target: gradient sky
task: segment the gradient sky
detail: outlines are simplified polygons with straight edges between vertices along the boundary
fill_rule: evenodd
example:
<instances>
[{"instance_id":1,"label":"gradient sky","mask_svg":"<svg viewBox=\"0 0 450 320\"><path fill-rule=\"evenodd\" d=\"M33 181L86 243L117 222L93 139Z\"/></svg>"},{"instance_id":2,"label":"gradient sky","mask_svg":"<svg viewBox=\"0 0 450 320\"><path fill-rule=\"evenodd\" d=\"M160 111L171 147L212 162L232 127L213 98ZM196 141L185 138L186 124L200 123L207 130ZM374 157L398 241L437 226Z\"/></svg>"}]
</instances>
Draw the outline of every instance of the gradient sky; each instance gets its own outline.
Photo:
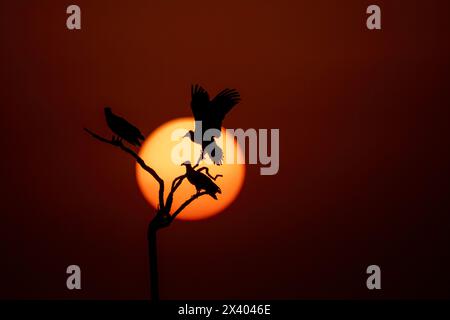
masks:
<instances>
[{"instance_id":1,"label":"gradient sky","mask_svg":"<svg viewBox=\"0 0 450 320\"><path fill-rule=\"evenodd\" d=\"M0 1L1 72L0 77L1 172L0 275L0 298L111 299L145 299L149 297L146 246L146 227L154 212L141 195L135 180L134 164L130 157L85 135L84 125L102 134L109 134L101 112L107 104L138 126L146 134L170 119L189 115L190 84L201 83L212 95L226 87L237 88L244 99L226 119L226 128L280 128L280 170L277 176L260 176L258 166L248 166L246 180L240 196L225 212L201 222L177 222L159 233L161 298L166 299L187 299L410 298L449 298L450 186L449 117L450 94L449 1L376 1L382 8L383 31L369 32L365 26L365 10L373 1L216 0L62 1ZM75 292L65 289L66 267L71 264L81 265L83 290ZM68 31L65 26L67 5L77 3L82 9L82 31ZM366 266L378 263L382 271L382 291L366 290Z\"/></svg>"}]
</instances>

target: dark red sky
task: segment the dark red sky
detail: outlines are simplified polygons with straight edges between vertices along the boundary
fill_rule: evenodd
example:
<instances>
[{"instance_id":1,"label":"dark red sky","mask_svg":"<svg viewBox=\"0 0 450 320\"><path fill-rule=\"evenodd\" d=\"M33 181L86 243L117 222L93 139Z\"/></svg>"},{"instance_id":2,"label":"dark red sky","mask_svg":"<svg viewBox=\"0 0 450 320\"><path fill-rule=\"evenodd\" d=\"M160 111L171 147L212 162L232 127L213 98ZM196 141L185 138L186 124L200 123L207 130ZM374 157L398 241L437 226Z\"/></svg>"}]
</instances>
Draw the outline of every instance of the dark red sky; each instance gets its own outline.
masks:
<instances>
[{"instance_id":1,"label":"dark red sky","mask_svg":"<svg viewBox=\"0 0 450 320\"><path fill-rule=\"evenodd\" d=\"M22 298L145 299L149 296L145 231L153 211L140 194L134 177L134 163L127 155L91 139L82 130L84 125L107 135L102 110L108 104L147 133L172 118L189 115L189 86L198 82L213 93L227 86L240 90L243 100L226 120L227 128L279 128L281 133L280 172L275 176L259 176L259 167L248 167L245 184L239 199L220 215L200 222L178 222L159 234L161 297L167 299L227 298L280 299L315 298L449 298L450 189L449 116L450 94L449 1L255 1L251 0L185 1L105 1L8 1L0 0L1 78L1 147L0 298ZM383 31L369 32L365 27L366 7L375 2L382 7ZM382 266L382 291L370 293L365 286L365 268L372 263ZM82 269L82 291L74 292L66 290L66 266L77 263ZM74 2L82 8L82 31L66 30L66 7Z\"/></svg>"}]
</instances>

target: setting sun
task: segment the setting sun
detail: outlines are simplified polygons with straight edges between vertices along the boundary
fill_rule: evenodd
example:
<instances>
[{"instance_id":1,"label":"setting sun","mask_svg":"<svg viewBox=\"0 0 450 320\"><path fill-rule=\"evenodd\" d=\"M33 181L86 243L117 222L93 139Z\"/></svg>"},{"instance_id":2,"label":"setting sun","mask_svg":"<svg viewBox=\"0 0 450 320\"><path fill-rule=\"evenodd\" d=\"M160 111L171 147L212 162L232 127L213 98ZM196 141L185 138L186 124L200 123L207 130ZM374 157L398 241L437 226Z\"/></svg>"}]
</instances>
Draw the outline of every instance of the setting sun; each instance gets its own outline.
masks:
<instances>
[{"instance_id":1,"label":"setting sun","mask_svg":"<svg viewBox=\"0 0 450 320\"><path fill-rule=\"evenodd\" d=\"M164 124L151 133L144 142L139 152L141 158L155 169L166 184L166 197L174 178L184 174L186 169L181 165L186 159L194 164L201 151L199 145L195 144L187 138L173 137L176 131L183 133L194 129L194 119L186 117L173 120ZM203 159L199 167L207 167L212 176L220 175L215 182L220 188L222 192L216 200L207 195L201 197L189 205L177 218L184 220L197 220L210 217L220 212L230 205L238 195L244 182L245 164L224 164L220 166L215 165L205 159ZM136 173L138 185L146 200L156 209L158 202L158 185L152 177L137 164ZM185 201L197 192L195 188L186 179L174 195L173 210L177 208ZM181 145L193 151L190 155L174 152ZM234 154L238 157L242 157L242 152L238 144L234 142ZM217 139L217 143L223 150L225 159L227 151L221 139ZM233 139L233 136L226 136L225 139ZM227 135L226 131L222 130L222 135Z\"/></svg>"}]
</instances>

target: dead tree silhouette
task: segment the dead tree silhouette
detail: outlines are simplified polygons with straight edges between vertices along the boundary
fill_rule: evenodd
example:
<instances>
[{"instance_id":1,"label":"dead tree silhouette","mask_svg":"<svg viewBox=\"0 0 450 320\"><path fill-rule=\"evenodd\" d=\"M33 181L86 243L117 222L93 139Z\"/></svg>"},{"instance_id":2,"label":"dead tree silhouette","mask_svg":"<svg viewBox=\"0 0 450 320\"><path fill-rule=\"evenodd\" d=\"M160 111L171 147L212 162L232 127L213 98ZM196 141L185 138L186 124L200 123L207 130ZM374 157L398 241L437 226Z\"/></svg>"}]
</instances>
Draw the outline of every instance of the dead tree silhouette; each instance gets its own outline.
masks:
<instances>
[{"instance_id":1,"label":"dead tree silhouette","mask_svg":"<svg viewBox=\"0 0 450 320\"><path fill-rule=\"evenodd\" d=\"M134 151L125 145L120 137L118 138L114 136L110 139L101 136L86 128L83 129L94 138L100 141L118 148L132 156L139 165L154 178L159 185L158 207L154 216L149 222L147 230L148 251L149 261L150 285L151 298L154 302L159 300L159 282L157 256L157 233L159 229L167 228L182 211L191 203L195 200L205 195L211 195L211 190L199 191L194 194L171 213L174 194L188 175L187 173L177 177L172 181L171 187L166 199L164 197L165 182L157 173L154 169L147 165L143 159ZM207 167L202 167L197 169L197 165L192 168L198 172L205 171L208 177L200 173L207 179L211 178L215 180L223 175L211 176Z\"/></svg>"}]
</instances>

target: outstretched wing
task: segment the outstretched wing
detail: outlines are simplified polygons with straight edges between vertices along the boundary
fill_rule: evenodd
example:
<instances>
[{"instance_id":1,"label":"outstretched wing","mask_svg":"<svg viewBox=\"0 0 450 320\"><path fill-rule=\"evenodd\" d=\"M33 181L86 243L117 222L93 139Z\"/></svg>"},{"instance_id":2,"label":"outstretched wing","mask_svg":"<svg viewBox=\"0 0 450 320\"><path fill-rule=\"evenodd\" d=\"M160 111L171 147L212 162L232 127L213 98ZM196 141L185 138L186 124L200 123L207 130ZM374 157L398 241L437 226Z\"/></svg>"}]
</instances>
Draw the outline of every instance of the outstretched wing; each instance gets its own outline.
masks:
<instances>
[{"instance_id":1,"label":"outstretched wing","mask_svg":"<svg viewBox=\"0 0 450 320\"><path fill-rule=\"evenodd\" d=\"M234 89L223 89L211 102L211 106L212 110L211 111L214 115L214 120L218 122L220 128L222 122L226 114L241 100L238 91Z\"/></svg>"},{"instance_id":2,"label":"outstretched wing","mask_svg":"<svg viewBox=\"0 0 450 320\"><path fill-rule=\"evenodd\" d=\"M203 121L207 116L208 112L208 106L210 102L209 96L206 90L204 89L199 85L193 85L191 88L191 107L195 120Z\"/></svg>"}]
</instances>

